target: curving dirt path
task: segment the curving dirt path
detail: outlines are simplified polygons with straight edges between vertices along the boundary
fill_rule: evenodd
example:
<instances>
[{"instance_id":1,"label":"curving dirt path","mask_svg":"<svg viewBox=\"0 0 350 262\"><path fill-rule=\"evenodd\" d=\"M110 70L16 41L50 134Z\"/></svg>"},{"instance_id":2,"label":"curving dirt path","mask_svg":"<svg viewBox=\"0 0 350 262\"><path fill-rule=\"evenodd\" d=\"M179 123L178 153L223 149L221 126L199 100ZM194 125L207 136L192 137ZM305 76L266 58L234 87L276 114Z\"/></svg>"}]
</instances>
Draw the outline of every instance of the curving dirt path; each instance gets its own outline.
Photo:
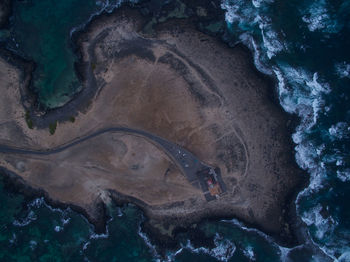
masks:
<instances>
[{"instance_id":1,"label":"curving dirt path","mask_svg":"<svg viewBox=\"0 0 350 262\"><path fill-rule=\"evenodd\" d=\"M189 151L165 139L142 130L138 130L130 128L124 127L112 127L103 129L76 139L67 144L46 150L23 149L15 147L4 145L0 145L0 153L10 154L33 155L43 155L41 156L56 154L69 149L72 147L77 145L90 139L101 135L107 133L115 132L135 135L147 138L160 147L170 156L182 171L189 181L192 182L197 179L197 172L205 168L211 167L203 163Z\"/></svg>"},{"instance_id":2,"label":"curving dirt path","mask_svg":"<svg viewBox=\"0 0 350 262\"><path fill-rule=\"evenodd\" d=\"M271 101L271 89L266 81L252 69L249 55L240 48L229 48L216 39L197 31L188 20L174 20L155 26L153 35L143 34L144 18L136 11L119 8L116 13L99 17L76 39L81 58L78 68L83 80L84 87L81 93L69 103L63 107L43 115L32 113L33 129L29 129L25 119L29 117L21 103L26 81L21 71L4 59L0 59L0 79L2 96L0 96L0 119L4 122L0 127L0 166L20 177L22 182L31 187L45 192L53 201L81 207L94 223L103 220L103 215L97 207L114 199L119 203L131 202L142 208L149 219L147 223L158 234L167 233L172 238L172 229L193 224L203 218L214 217L236 217L279 238L293 239L291 215L292 209L290 196L301 180L300 172L294 163L287 125L287 118L280 108ZM198 179L198 171L209 167L217 168L227 191L218 198L208 201L204 180ZM48 124L58 123L54 136L49 133Z\"/></svg>"}]
</instances>

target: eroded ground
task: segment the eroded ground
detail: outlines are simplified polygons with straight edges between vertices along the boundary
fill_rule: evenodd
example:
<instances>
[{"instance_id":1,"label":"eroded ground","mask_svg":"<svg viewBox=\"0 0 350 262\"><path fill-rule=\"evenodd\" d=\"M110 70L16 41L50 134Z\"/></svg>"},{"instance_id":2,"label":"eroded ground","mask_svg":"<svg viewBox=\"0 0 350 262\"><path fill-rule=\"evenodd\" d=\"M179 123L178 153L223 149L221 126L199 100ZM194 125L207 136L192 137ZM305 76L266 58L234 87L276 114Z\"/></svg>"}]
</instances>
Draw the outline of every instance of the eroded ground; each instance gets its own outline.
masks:
<instances>
[{"instance_id":1,"label":"eroded ground","mask_svg":"<svg viewBox=\"0 0 350 262\"><path fill-rule=\"evenodd\" d=\"M165 223L190 223L206 216L234 216L254 224L271 234L289 233L284 214L286 198L298 182L297 169L290 163L291 155L285 118L280 109L270 101L266 82L251 69L247 55L238 48L230 49L216 40L199 32L183 21L174 21L158 27L152 36L142 34L142 20L135 12L123 16L122 11L114 15L103 17L94 21L78 41L82 51L86 88L95 84L99 90L87 109L80 111L73 124L69 121L58 123L54 136L46 129L29 129L24 119L25 112L20 103L18 88L20 81L19 72L3 60L0 61L1 92L7 95L0 97L1 115L0 144L33 150L50 150L70 143L104 128L115 127L125 127L148 132L176 144L192 153L203 163L220 169L227 191L216 200L207 203L200 189L189 183L176 160L155 143L144 137L125 133L111 132L84 141L55 154L40 155L0 153L0 165L18 174L32 187L43 189L54 200L83 207L92 217L99 218L92 207L100 201L108 202L111 196L118 198L118 194L137 200L137 204L143 207L154 226Z\"/></svg>"}]
</instances>

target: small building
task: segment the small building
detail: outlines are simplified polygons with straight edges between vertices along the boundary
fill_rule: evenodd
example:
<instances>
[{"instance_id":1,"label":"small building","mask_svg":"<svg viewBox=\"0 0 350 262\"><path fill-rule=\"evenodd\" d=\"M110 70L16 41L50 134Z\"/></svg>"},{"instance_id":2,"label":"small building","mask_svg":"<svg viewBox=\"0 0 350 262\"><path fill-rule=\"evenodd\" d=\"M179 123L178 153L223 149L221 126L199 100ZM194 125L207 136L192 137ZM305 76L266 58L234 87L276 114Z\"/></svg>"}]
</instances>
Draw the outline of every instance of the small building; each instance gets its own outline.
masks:
<instances>
[{"instance_id":1,"label":"small building","mask_svg":"<svg viewBox=\"0 0 350 262\"><path fill-rule=\"evenodd\" d=\"M207 167L196 173L198 178L206 199L209 201L219 198L219 197L225 190L220 174L220 170L219 169L215 170L213 169L215 168Z\"/></svg>"},{"instance_id":2,"label":"small building","mask_svg":"<svg viewBox=\"0 0 350 262\"><path fill-rule=\"evenodd\" d=\"M207 183L209 191L211 195L216 197L217 198L218 198L221 192L221 190L218 182L213 180L213 179L214 178L211 177L207 178Z\"/></svg>"}]
</instances>

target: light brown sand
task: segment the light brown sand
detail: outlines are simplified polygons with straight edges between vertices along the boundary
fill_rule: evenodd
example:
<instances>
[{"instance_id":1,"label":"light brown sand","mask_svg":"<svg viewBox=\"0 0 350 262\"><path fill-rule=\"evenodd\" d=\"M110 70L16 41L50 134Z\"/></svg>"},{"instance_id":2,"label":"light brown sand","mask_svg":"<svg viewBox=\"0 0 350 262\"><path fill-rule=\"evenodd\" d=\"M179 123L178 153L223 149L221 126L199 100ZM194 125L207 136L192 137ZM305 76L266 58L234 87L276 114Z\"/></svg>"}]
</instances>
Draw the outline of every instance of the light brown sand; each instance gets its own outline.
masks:
<instances>
[{"instance_id":1,"label":"light brown sand","mask_svg":"<svg viewBox=\"0 0 350 262\"><path fill-rule=\"evenodd\" d=\"M267 232L277 235L281 233L289 234L287 222L283 216L286 198L299 181L295 167L290 164L291 155L285 116L278 107L270 101L267 83L250 68L248 55L238 48L230 49L216 40L197 31L185 22L177 21L159 26L156 37L141 34L142 21L137 14L129 13L125 17L121 11L114 15L101 17L92 24L79 40L87 75L93 72L98 88L98 92L88 108L77 116L74 123L66 122L59 123L55 135L50 135L47 129L28 129L24 120L18 89L19 78L17 70L0 60L1 91L5 96L0 97L1 115L0 144L38 150L54 148L106 127L124 126L150 132L177 144L192 152L203 162L220 168L228 192L218 200L206 202L201 191L188 183L175 164L162 150L143 138L127 134L108 134L84 142L59 153L48 156L22 156L14 154L0 154L0 165L18 174L32 187L43 189L54 200L82 207L94 218L98 218L92 206L101 201L109 201L110 192L116 198L121 195L143 207L147 215L156 226L167 220L183 225L207 216L234 216L256 225ZM92 83L86 81L86 86Z\"/></svg>"}]
</instances>

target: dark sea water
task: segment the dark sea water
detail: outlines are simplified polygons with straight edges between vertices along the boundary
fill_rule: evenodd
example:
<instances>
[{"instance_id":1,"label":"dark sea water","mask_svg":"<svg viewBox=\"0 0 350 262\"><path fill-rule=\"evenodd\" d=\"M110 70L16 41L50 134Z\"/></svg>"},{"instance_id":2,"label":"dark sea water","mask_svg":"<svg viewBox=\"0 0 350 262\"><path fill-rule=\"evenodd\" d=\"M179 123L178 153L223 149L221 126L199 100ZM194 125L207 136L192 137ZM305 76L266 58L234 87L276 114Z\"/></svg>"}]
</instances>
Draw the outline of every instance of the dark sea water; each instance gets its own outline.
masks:
<instances>
[{"instance_id":1,"label":"dark sea water","mask_svg":"<svg viewBox=\"0 0 350 262\"><path fill-rule=\"evenodd\" d=\"M23 197L4 188L4 182L0 180L0 261L150 261L154 260L203 261L325 261L323 254L336 261L350 261L350 47L350 0L223 0L221 7L227 14L225 24L228 31L223 38L232 44L243 43L253 51L257 69L279 80L276 87L280 103L286 112L300 116L300 121L292 137L295 144L296 161L310 177L310 186L299 194L297 201L298 213L307 226L309 234L309 242L320 248L311 248L307 245L288 249L277 245L271 238L256 230L247 228L235 220L200 223L197 227L206 237L214 239L203 246L195 246L186 234L179 237L180 249L176 251L169 251L166 258L160 257L140 226L143 220L142 214L136 207L128 206L120 208L110 205L109 212L112 219L108 224L108 234L96 236L91 225L80 215L70 210L53 209L40 198L29 202ZM9 29L0 31L0 38L10 50L36 62L37 68L34 74L34 85L43 108L52 108L65 104L81 87L74 71L74 63L77 58L73 52L71 38L72 33L83 28L84 24L95 15L105 11L109 12L120 5L121 1L71 0L16 0L14 4L14 12ZM175 1L163 1L163 5Z\"/></svg>"},{"instance_id":2,"label":"dark sea water","mask_svg":"<svg viewBox=\"0 0 350 262\"><path fill-rule=\"evenodd\" d=\"M297 114L301 120L293 136L293 140L296 145L296 159L298 164L310 174L310 186L298 196L298 213L308 226L312 239L330 256L341 261L350 261L350 183L350 105L349 101L350 89L350 1L302 0L276 1L235 1L225 0L222 6L226 11L226 19L235 41L241 41L253 49L256 57L256 64L261 71L276 76L279 82L278 91L281 105L289 113Z\"/></svg>"}]
</instances>

